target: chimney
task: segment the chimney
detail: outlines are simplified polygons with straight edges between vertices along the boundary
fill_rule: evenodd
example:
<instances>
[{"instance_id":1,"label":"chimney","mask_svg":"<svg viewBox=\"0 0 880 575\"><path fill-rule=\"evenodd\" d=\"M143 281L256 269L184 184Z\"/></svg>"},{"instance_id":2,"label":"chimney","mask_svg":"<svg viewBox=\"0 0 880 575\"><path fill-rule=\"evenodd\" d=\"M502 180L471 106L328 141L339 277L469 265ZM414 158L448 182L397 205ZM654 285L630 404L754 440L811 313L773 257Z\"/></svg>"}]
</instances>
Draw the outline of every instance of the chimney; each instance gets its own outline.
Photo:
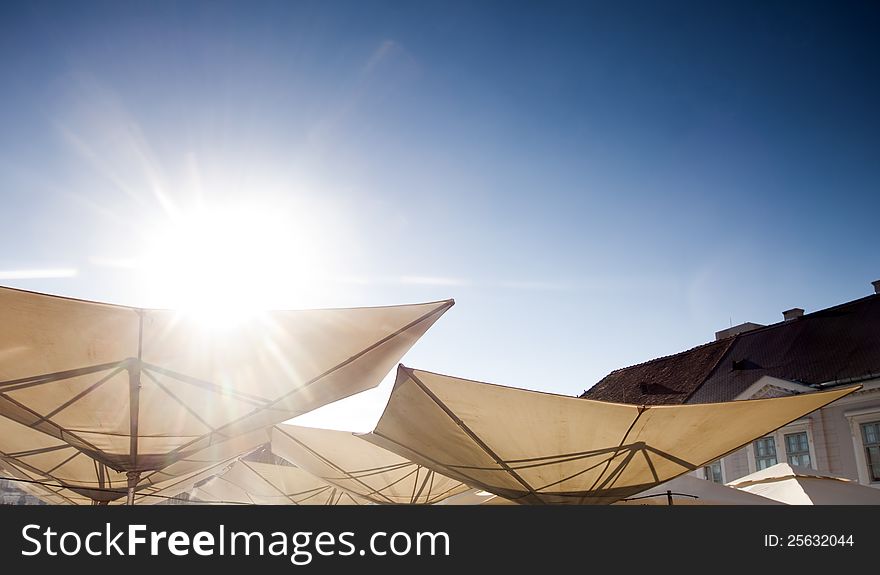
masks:
<instances>
[{"instance_id":1,"label":"chimney","mask_svg":"<svg viewBox=\"0 0 880 575\"><path fill-rule=\"evenodd\" d=\"M789 321L803 316L804 310L800 308L792 308L783 312L784 320Z\"/></svg>"},{"instance_id":2,"label":"chimney","mask_svg":"<svg viewBox=\"0 0 880 575\"><path fill-rule=\"evenodd\" d=\"M872 282L872 284L874 288L874 293L876 294L880 294L880 280L877 280Z\"/></svg>"},{"instance_id":3,"label":"chimney","mask_svg":"<svg viewBox=\"0 0 880 575\"><path fill-rule=\"evenodd\" d=\"M719 331L715 333L716 341L737 335L760 328L765 326L761 324L757 324L752 322L747 322Z\"/></svg>"}]
</instances>

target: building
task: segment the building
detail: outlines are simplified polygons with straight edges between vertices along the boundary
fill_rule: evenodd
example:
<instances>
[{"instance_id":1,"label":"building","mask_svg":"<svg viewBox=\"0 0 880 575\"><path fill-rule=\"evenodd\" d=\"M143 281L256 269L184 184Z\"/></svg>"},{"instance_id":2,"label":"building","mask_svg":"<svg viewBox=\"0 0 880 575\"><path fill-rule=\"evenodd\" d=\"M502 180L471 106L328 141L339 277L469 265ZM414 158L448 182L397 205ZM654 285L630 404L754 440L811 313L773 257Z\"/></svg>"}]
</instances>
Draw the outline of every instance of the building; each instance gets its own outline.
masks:
<instances>
[{"instance_id":1,"label":"building","mask_svg":"<svg viewBox=\"0 0 880 575\"><path fill-rule=\"evenodd\" d=\"M633 404L657 405L719 402L806 393L835 386L859 384L863 389L748 445L699 471L697 475L718 482L728 482L779 462L785 462L847 477L880 489L880 281L875 281L874 295L808 314L799 308L783 311L783 321L770 325L746 323L716 333L716 340L686 351L613 371L583 394L584 398Z\"/></svg>"},{"instance_id":2,"label":"building","mask_svg":"<svg viewBox=\"0 0 880 575\"><path fill-rule=\"evenodd\" d=\"M4 478L0 478L0 505L43 505L44 503L38 498L21 489L20 485L16 482L12 480Z\"/></svg>"}]
</instances>

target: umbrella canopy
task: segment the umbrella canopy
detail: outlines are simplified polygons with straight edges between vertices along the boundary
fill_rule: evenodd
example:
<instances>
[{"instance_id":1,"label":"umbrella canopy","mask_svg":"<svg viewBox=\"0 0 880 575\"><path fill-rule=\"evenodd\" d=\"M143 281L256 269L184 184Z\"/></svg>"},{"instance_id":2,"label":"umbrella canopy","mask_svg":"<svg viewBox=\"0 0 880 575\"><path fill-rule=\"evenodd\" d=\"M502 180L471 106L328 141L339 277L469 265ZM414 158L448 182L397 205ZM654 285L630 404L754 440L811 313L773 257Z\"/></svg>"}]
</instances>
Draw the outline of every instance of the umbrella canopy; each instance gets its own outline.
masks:
<instances>
[{"instance_id":1,"label":"umbrella canopy","mask_svg":"<svg viewBox=\"0 0 880 575\"><path fill-rule=\"evenodd\" d=\"M141 309L58 297L0 287L0 415L67 444L87 456L84 461L74 455L65 465L75 462L83 468L69 474L63 484L90 497L112 472L125 474L128 488L138 484L141 473L159 470L228 439L271 425L375 386L414 343L454 302L448 301L391 307L267 312L211 325L172 311ZM28 465L51 477L59 470L57 458L31 458ZM11 452L0 437L0 452ZM105 492L104 499L113 499L113 492ZM32 448L56 447L35 443Z\"/></svg>"},{"instance_id":2,"label":"umbrella canopy","mask_svg":"<svg viewBox=\"0 0 880 575\"><path fill-rule=\"evenodd\" d=\"M616 404L499 386L400 367L391 398L374 431L363 438L450 477L520 503L541 504L612 503L697 468L859 388L855 387L781 398L673 406L643 406Z\"/></svg>"},{"instance_id":3,"label":"umbrella canopy","mask_svg":"<svg viewBox=\"0 0 880 575\"><path fill-rule=\"evenodd\" d=\"M436 505L456 505L460 506L483 505L493 506L498 505L516 505L511 501L480 489L470 489L466 491L445 499Z\"/></svg>"},{"instance_id":4,"label":"umbrella canopy","mask_svg":"<svg viewBox=\"0 0 880 575\"><path fill-rule=\"evenodd\" d=\"M283 465L239 459L225 472L196 487L191 495L201 502L268 505L350 505L367 504L366 500L350 494L290 464Z\"/></svg>"},{"instance_id":5,"label":"umbrella canopy","mask_svg":"<svg viewBox=\"0 0 880 575\"><path fill-rule=\"evenodd\" d=\"M288 460L317 477L346 491L378 504L432 504L468 489L464 484L365 441L358 436L348 432L312 428L290 425L277 425L272 430L272 452Z\"/></svg>"},{"instance_id":6,"label":"umbrella canopy","mask_svg":"<svg viewBox=\"0 0 880 575\"><path fill-rule=\"evenodd\" d=\"M189 491L197 484L223 472L239 458L267 444L269 438L268 429L259 429L214 445L173 463L164 469L147 473L139 483L133 502L143 504L154 504Z\"/></svg>"},{"instance_id":7,"label":"umbrella canopy","mask_svg":"<svg viewBox=\"0 0 880 575\"><path fill-rule=\"evenodd\" d=\"M806 468L792 466L786 463L779 463L731 482L727 484L734 488L792 505L880 505L880 490L865 486L846 478Z\"/></svg>"},{"instance_id":8,"label":"umbrella canopy","mask_svg":"<svg viewBox=\"0 0 880 575\"><path fill-rule=\"evenodd\" d=\"M81 504L91 504L92 500L82 495L57 484L51 484L38 478L32 477L24 473L20 469L0 460L0 478L11 480L20 489L48 504L60 505Z\"/></svg>"},{"instance_id":9,"label":"umbrella canopy","mask_svg":"<svg viewBox=\"0 0 880 575\"><path fill-rule=\"evenodd\" d=\"M65 442L0 416L0 440L9 451L0 452L0 474L16 481L19 486L48 503L86 505L99 501L104 502L123 497L127 492L127 475L106 467ZM146 473L139 482L133 503L152 504L189 490L194 483L220 472L239 456L251 451L269 440L266 429L258 430L218 443L176 461L164 469ZM74 490L68 485L76 485Z\"/></svg>"},{"instance_id":10,"label":"umbrella canopy","mask_svg":"<svg viewBox=\"0 0 880 575\"><path fill-rule=\"evenodd\" d=\"M766 505L782 505L778 501L702 479L687 474L683 475L628 498L615 503L615 505Z\"/></svg>"}]
</instances>

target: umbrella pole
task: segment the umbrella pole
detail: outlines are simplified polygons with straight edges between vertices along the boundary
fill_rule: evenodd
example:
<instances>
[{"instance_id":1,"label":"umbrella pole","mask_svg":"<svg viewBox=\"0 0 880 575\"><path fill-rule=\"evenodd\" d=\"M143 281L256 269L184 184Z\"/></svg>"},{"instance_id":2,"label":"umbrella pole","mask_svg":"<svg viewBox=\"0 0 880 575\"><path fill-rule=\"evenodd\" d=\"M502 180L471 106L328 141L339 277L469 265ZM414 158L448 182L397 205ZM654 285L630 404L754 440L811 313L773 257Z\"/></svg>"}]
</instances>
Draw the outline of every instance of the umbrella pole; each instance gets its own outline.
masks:
<instances>
[{"instance_id":1,"label":"umbrella pole","mask_svg":"<svg viewBox=\"0 0 880 575\"><path fill-rule=\"evenodd\" d=\"M129 389L130 395L129 399L130 417L130 448L131 466L137 469L138 442L139 394L141 383L143 328L143 310L138 310L139 323L138 342L138 354L137 359L132 361L128 368L129 374ZM140 471L127 471L128 482L127 505L134 505L134 497L135 489L140 479Z\"/></svg>"},{"instance_id":2,"label":"umbrella pole","mask_svg":"<svg viewBox=\"0 0 880 575\"><path fill-rule=\"evenodd\" d=\"M671 506L673 505L673 499L671 490L667 490L667 495L668 505Z\"/></svg>"},{"instance_id":3,"label":"umbrella pole","mask_svg":"<svg viewBox=\"0 0 880 575\"><path fill-rule=\"evenodd\" d=\"M127 473L128 484L127 497L126 505L134 505L134 499L135 489L139 481L140 477L140 472L135 471L131 471Z\"/></svg>"}]
</instances>

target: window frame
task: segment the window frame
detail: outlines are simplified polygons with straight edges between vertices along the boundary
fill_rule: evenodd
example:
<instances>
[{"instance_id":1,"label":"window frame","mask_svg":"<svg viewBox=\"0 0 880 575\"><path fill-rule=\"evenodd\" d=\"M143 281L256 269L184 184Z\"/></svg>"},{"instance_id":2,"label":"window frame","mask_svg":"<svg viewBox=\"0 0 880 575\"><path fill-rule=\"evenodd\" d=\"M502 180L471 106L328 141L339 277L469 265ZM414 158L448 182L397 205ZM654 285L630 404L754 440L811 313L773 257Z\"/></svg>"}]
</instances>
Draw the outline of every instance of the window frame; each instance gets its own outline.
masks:
<instances>
[{"instance_id":1,"label":"window frame","mask_svg":"<svg viewBox=\"0 0 880 575\"><path fill-rule=\"evenodd\" d=\"M776 455L777 463L788 463L788 455L784 436L799 433L806 432L809 450L810 464L810 469L818 470L812 428L812 418L804 418L795 421L773 432L756 439L749 444L747 451L749 469L750 473L758 472L757 463L757 455L755 447L755 442L762 439L773 437L776 448Z\"/></svg>"},{"instance_id":2,"label":"window frame","mask_svg":"<svg viewBox=\"0 0 880 575\"><path fill-rule=\"evenodd\" d=\"M724 462L723 458L719 458L704 465L700 468L701 470L702 479L721 485L726 485L726 474L725 469ZM720 482L716 482L708 476L706 468L711 466L715 464L716 462L719 466L721 475Z\"/></svg>"},{"instance_id":3,"label":"window frame","mask_svg":"<svg viewBox=\"0 0 880 575\"><path fill-rule=\"evenodd\" d=\"M867 461L861 427L861 424L880 421L880 406L866 408L844 412L844 415L850 425L850 429L854 450L856 466L860 483L866 486L880 489L880 481L872 481L868 470Z\"/></svg>"},{"instance_id":4,"label":"window frame","mask_svg":"<svg viewBox=\"0 0 880 575\"><path fill-rule=\"evenodd\" d=\"M759 459L759 457L756 444L760 441L763 441L768 439L772 439L774 444L774 456L778 465L779 461L779 453L778 442L774 435L771 434L763 436L752 441L750 445L751 457L749 462L750 471L754 472L759 470L757 463Z\"/></svg>"},{"instance_id":5,"label":"window frame","mask_svg":"<svg viewBox=\"0 0 880 575\"><path fill-rule=\"evenodd\" d=\"M783 441L785 452L785 461L790 465L792 465L791 460L791 456L794 454L801 455L806 454L810 460L810 464L809 468L815 469L813 451L810 447L810 435L805 431L790 431L783 434ZM789 443L787 439L789 436L803 435L807 440L807 448L806 452L800 451L793 453L789 451Z\"/></svg>"}]
</instances>

